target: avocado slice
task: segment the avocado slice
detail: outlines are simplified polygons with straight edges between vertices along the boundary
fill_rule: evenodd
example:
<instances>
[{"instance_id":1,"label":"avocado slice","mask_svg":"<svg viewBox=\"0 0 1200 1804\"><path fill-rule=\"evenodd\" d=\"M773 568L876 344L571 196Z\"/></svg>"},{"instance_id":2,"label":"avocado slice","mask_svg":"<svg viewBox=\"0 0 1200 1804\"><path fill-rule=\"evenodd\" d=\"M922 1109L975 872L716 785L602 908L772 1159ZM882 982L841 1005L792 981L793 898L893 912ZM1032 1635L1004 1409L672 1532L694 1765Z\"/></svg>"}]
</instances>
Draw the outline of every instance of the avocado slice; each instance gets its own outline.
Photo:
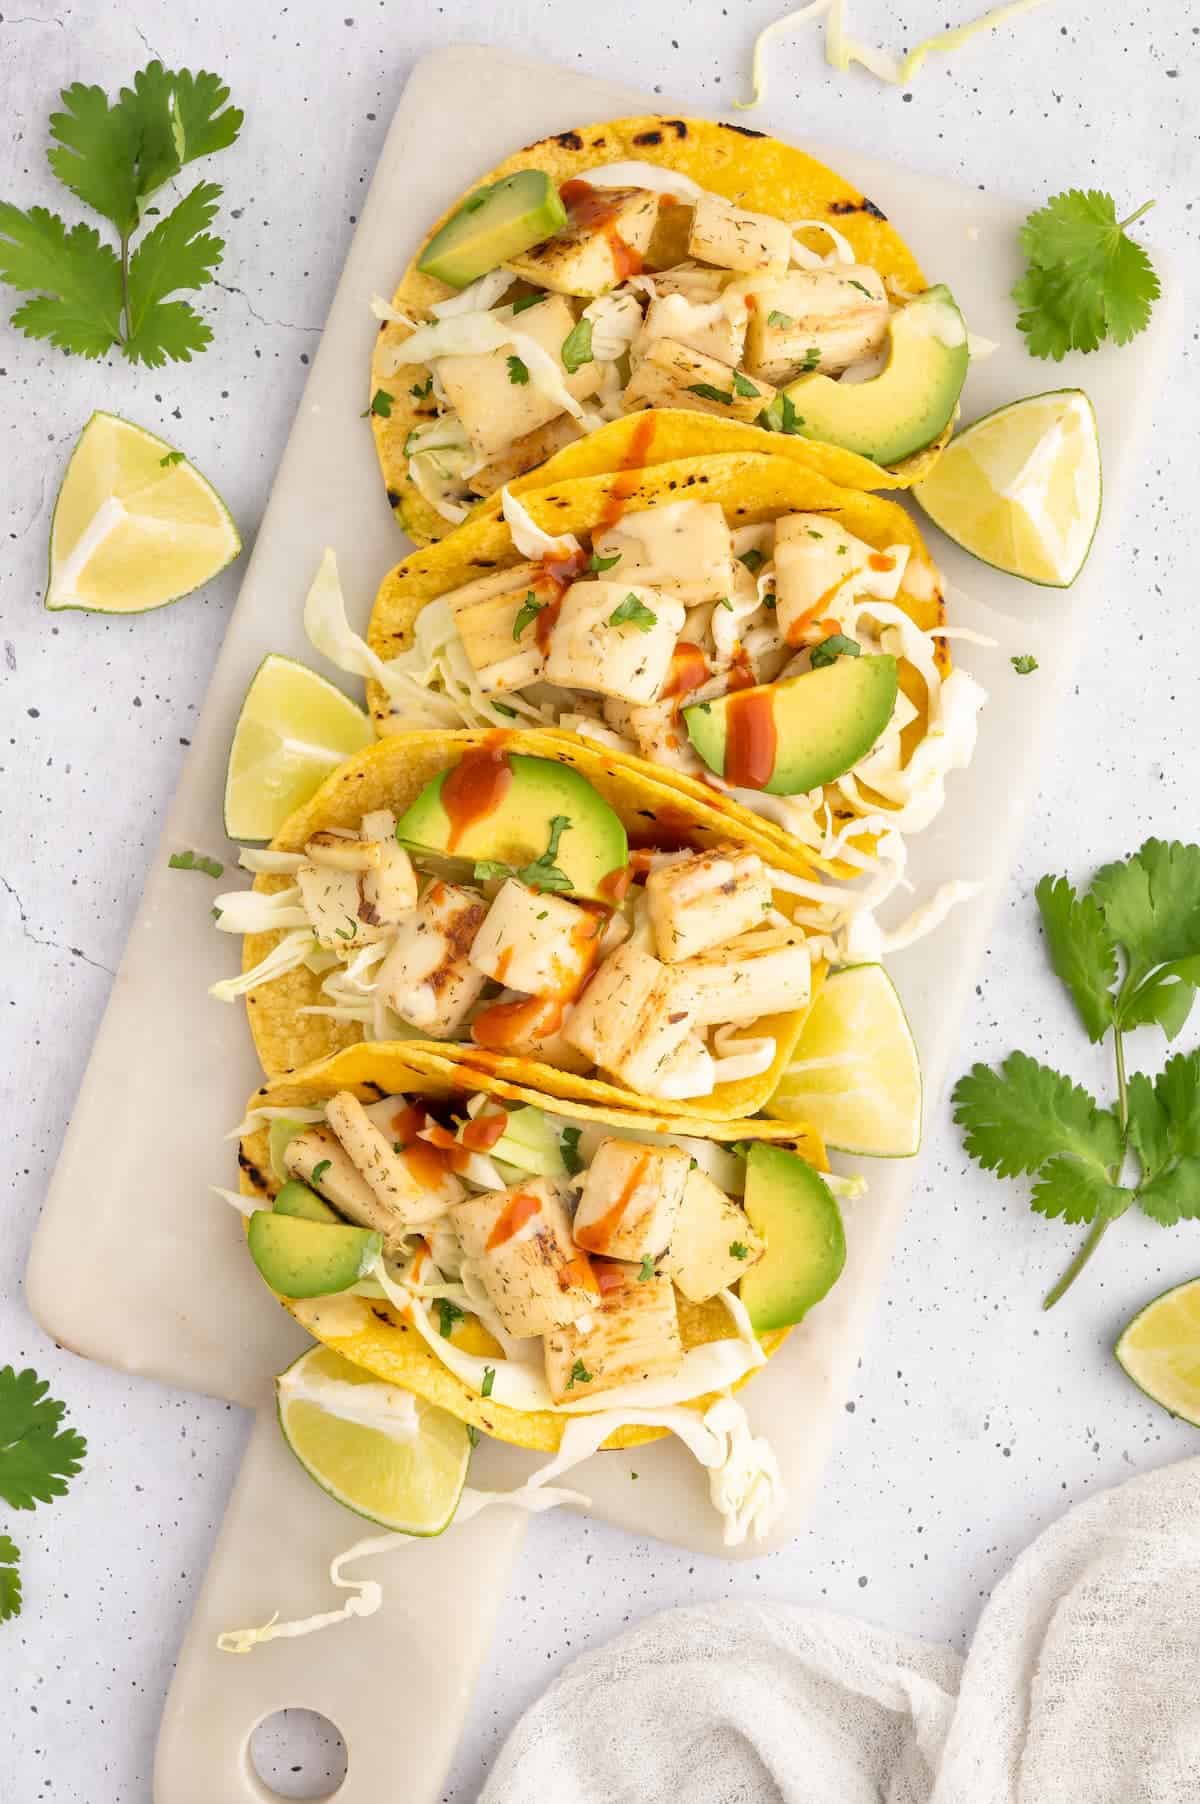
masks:
<instances>
[{"instance_id":1,"label":"avocado slice","mask_svg":"<svg viewBox=\"0 0 1200 1804\"><path fill-rule=\"evenodd\" d=\"M307 1185L297 1180L290 1180L283 1185L275 1198L273 1206L275 1214L316 1222L342 1225L342 1219L324 1199Z\"/></svg>"},{"instance_id":2,"label":"avocado slice","mask_svg":"<svg viewBox=\"0 0 1200 1804\"><path fill-rule=\"evenodd\" d=\"M419 270L459 290L553 235L566 223L566 209L548 173L526 168L474 192L432 237L418 263Z\"/></svg>"},{"instance_id":3,"label":"avocado slice","mask_svg":"<svg viewBox=\"0 0 1200 1804\"><path fill-rule=\"evenodd\" d=\"M801 375L784 390L796 411L795 429L805 437L837 445L890 467L935 441L952 418L967 375L969 355L966 325L948 287L939 284L921 294L891 316L887 365L878 376L862 382L842 382L822 374Z\"/></svg>"},{"instance_id":4,"label":"avocado slice","mask_svg":"<svg viewBox=\"0 0 1200 1804\"><path fill-rule=\"evenodd\" d=\"M274 1291L290 1299L320 1296L346 1290L366 1274L378 1258L382 1248L382 1235L366 1229L311 1220L260 1209L250 1217L248 1233L249 1250L262 1276Z\"/></svg>"},{"instance_id":5,"label":"avocado slice","mask_svg":"<svg viewBox=\"0 0 1200 1804\"><path fill-rule=\"evenodd\" d=\"M306 1130L308 1124L288 1118L277 1117L271 1120L269 1131L269 1156L272 1172L281 1182L286 1184L289 1175L285 1166L283 1155L290 1140Z\"/></svg>"},{"instance_id":6,"label":"avocado slice","mask_svg":"<svg viewBox=\"0 0 1200 1804\"><path fill-rule=\"evenodd\" d=\"M730 709L755 707L755 697L767 697L774 724L774 766L769 780L760 786L767 793L781 795L801 794L832 781L852 768L874 745L890 721L897 699L897 666L894 656L878 655L836 658L836 662L784 681L738 692L682 710L691 743L707 766L724 777Z\"/></svg>"},{"instance_id":7,"label":"avocado slice","mask_svg":"<svg viewBox=\"0 0 1200 1804\"><path fill-rule=\"evenodd\" d=\"M795 1325L829 1290L843 1271L846 1254L844 1228L836 1200L817 1172L797 1154L767 1143L755 1142L748 1153L744 1208L753 1228L767 1242L765 1255L740 1279L739 1294L757 1334Z\"/></svg>"},{"instance_id":8,"label":"avocado slice","mask_svg":"<svg viewBox=\"0 0 1200 1804\"><path fill-rule=\"evenodd\" d=\"M570 879L569 897L612 901L601 886L605 878L628 863L628 843L624 826L615 811L584 778L569 765L513 753L506 758L512 779L498 803L462 830L451 849L451 819L442 802L442 789L450 773L445 771L424 788L398 822L396 836L409 850L447 854L466 863L482 861L501 863L518 870L536 861L548 850L554 818L566 819L552 863Z\"/></svg>"}]
</instances>

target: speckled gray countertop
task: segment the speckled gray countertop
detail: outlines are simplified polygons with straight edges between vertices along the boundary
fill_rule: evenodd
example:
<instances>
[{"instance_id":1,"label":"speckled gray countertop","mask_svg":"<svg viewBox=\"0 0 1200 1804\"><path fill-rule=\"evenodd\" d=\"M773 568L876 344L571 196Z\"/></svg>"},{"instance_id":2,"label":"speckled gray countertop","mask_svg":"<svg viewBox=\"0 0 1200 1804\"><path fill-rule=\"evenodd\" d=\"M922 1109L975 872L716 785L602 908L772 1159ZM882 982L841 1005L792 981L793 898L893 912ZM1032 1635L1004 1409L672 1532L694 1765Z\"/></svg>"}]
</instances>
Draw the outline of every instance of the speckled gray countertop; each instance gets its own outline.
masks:
<instances>
[{"instance_id":1,"label":"speckled gray countertop","mask_svg":"<svg viewBox=\"0 0 1200 1804\"><path fill-rule=\"evenodd\" d=\"M114 89L149 57L221 70L248 116L242 139L213 172L225 185L227 256L207 309L217 340L196 362L157 372L68 361L0 326L0 640L0 886L6 1230L0 1242L0 1363L36 1364L90 1440L88 1464L66 1500L15 1522L25 1550L26 1613L0 1632L0 1797L15 1804L143 1804L171 1664L240 1456L247 1425L236 1410L91 1367L47 1344L24 1311L20 1279L41 1199L236 588L238 569L181 606L125 622L40 610L48 512L67 449L93 406L110 407L171 438L216 482L251 541L382 137L411 62L438 44L489 41L647 87L715 112L741 91L752 33L779 10L768 0L588 9L571 0L472 0L436 7L211 0L201 9L148 0L124 9L20 0L0 18L0 197L57 204L44 160L45 124L59 88L78 78ZM1196 1434L1153 1408L1123 1379L1108 1351L1122 1321L1158 1290L1200 1270L1200 1229L1123 1222L1075 1293L1049 1318L1037 1304L1073 1247L1071 1232L1033 1218L1018 1193L969 1169L943 1105L932 1109L917 1193L820 1501L803 1538L765 1562L726 1568L569 1517L535 1520L446 1797L467 1804L498 1739L563 1661L641 1614L673 1603L730 1596L812 1601L962 1645L990 1586L1032 1535L1073 1499L1196 1447ZM1195 351L1190 327L1077 676L963 1036L960 1065L1022 1045L1100 1086L1107 1080L1044 971L1028 892L1043 869L1082 874L1153 832L1195 838L1200 646L1194 632ZM1071 184L1111 187L1129 207L1159 197L1146 231L1194 275L1200 31L1173 0L1131 5L1103 23L1094 7L1058 0L991 45L928 67L910 93L827 74L809 36L777 47L772 92L796 96L784 119L794 137L852 144L982 187L1035 198ZM854 26L874 42L909 43L975 10L971 2L853 0ZM275 1751L269 1772L288 1796L325 1770L325 1752L311 1739ZM1029 364L1029 391L1054 386L1053 366Z\"/></svg>"}]
</instances>

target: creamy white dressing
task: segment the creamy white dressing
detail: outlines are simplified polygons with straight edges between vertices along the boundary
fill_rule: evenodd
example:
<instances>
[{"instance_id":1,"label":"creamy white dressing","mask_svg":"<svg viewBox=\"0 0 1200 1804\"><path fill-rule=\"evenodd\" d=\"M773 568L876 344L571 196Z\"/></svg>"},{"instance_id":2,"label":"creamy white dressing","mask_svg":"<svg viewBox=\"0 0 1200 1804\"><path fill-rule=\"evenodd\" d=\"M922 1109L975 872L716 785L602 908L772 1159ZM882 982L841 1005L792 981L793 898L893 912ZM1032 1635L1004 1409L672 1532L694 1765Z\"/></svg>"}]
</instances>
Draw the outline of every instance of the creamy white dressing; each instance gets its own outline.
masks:
<instances>
[{"instance_id":1,"label":"creamy white dressing","mask_svg":"<svg viewBox=\"0 0 1200 1804\"><path fill-rule=\"evenodd\" d=\"M640 160L632 159L603 165L584 171L582 179L593 187L608 188L632 187L669 195L678 200L694 202L706 191L695 181L678 171Z\"/></svg>"}]
</instances>

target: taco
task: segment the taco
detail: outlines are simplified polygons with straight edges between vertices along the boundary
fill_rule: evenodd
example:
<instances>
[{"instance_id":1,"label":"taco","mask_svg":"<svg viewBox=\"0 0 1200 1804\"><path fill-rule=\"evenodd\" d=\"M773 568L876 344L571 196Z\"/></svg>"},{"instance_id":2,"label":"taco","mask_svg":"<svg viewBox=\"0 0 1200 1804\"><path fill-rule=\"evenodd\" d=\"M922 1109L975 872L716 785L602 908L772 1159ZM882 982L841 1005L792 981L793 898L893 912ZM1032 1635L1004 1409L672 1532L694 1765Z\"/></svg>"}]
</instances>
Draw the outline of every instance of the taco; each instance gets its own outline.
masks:
<instances>
[{"instance_id":1,"label":"taco","mask_svg":"<svg viewBox=\"0 0 1200 1804\"><path fill-rule=\"evenodd\" d=\"M717 1120L752 1115L767 1101L791 1056L822 968L792 918L808 867L794 850L785 861L766 838L731 821L716 804L682 795L636 761L561 734L418 732L385 739L342 766L288 822L269 851L243 853L243 864L258 872L254 888L217 897L217 926L246 936L242 975L213 986L224 1001L245 994L258 1055L269 1074L303 1065L364 1039L453 1043L472 1064L552 1096L626 1109L637 1108Z\"/></svg>"},{"instance_id":2,"label":"taco","mask_svg":"<svg viewBox=\"0 0 1200 1804\"><path fill-rule=\"evenodd\" d=\"M842 485L869 489L908 486L926 472L949 436L969 361L967 330L947 288L929 287L910 251L876 205L823 165L793 147L743 128L702 120L644 117L567 131L522 149L493 171L435 227L387 303L374 305L383 322L371 361L372 424L390 502L411 537L424 544L463 520L476 501L553 459L555 480L595 468L585 438L602 424L647 409L663 414L651 453L660 460L690 454L700 421L711 452L763 447L763 432L792 439L814 469Z\"/></svg>"},{"instance_id":3,"label":"taco","mask_svg":"<svg viewBox=\"0 0 1200 1804\"><path fill-rule=\"evenodd\" d=\"M658 1117L549 1098L473 1069L456 1054L418 1047L362 1045L262 1087L250 1100L240 1151L240 1194L251 1256L272 1290L313 1337L375 1375L448 1410L478 1431L520 1447L560 1452L570 1464L602 1447L630 1447L675 1429L711 1468L705 1443L723 1445L726 1456L712 1492L738 1539L779 1477L767 1443L754 1440L733 1394L780 1348L790 1329L837 1281L846 1245L819 1138L797 1125Z\"/></svg>"},{"instance_id":4,"label":"taco","mask_svg":"<svg viewBox=\"0 0 1200 1804\"><path fill-rule=\"evenodd\" d=\"M383 580L370 621L368 702L381 735L434 724L484 726L514 718L530 728L559 730L652 764L658 779L698 802L721 805L742 830L768 836L781 858L801 845L814 860L843 873L847 849L927 826L943 804L946 773L969 762L983 693L968 674L951 668L941 580L912 518L887 497L842 489L790 458L744 453L685 459L512 492L439 544L412 553ZM320 644L349 670L365 667L335 633ZM629 436L639 428L628 419L605 431Z\"/></svg>"}]
</instances>

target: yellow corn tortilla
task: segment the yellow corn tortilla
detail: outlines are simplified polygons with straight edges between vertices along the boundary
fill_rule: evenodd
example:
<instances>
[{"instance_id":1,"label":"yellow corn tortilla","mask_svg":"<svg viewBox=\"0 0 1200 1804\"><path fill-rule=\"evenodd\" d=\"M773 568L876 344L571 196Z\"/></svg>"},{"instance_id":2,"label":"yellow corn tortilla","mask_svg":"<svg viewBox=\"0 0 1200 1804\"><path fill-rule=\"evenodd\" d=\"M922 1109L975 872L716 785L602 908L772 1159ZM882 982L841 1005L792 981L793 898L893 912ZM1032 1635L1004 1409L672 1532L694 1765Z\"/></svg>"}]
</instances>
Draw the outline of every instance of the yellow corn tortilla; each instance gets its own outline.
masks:
<instances>
[{"instance_id":1,"label":"yellow corn tortilla","mask_svg":"<svg viewBox=\"0 0 1200 1804\"><path fill-rule=\"evenodd\" d=\"M799 876L813 871L794 841L783 851L751 815L746 826L705 794L694 797L659 779L652 766L563 734L515 731L502 733L422 731L389 736L341 766L288 821L272 844L276 850L300 851L318 829L356 828L366 813L387 807L399 815L428 783L474 747L501 742L509 752L561 762L575 768L616 811L635 843L689 844L699 849L734 843ZM263 1069L271 1075L308 1065L363 1041L362 1026L298 1012L322 1001L321 977L301 967L250 991L246 999L250 1026ZM470 1044L459 1049L463 1062L544 1095L625 1110L658 1112L662 1105L600 1079L581 1077L526 1058L494 1054ZM776 1056L768 1070L755 1078L719 1085L708 1097L672 1104L672 1119L733 1119L756 1114L774 1091L799 1039L806 1010L766 1017L747 1030L776 1038ZM279 942L280 930L245 936L242 970L250 970ZM291 885L289 874L262 873L255 878L255 889L268 894ZM405 1041L400 1044L446 1054L444 1042ZM781 894L776 902L790 912L789 898ZM814 991L822 973L814 970Z\"/></svg>"},{"instance_id":2,"label":"yellow corn tortilla","mask_svg":"<svg viewBox=\"0 0 1200 1804\"><path fill-rule=\"evenodd\" d=\"M451 1050L406 1044L360 1045L263 1086L250 1099L247 1111L262 1107L318 1106L340 1090L350 1090L365 1103L384 1095L415 1093L435 1101L481 1091L508 1100L620 1128L674 1132L722 1141L757 1139L786 1144L822 1170L829 1169L822 1144L814 1129L763 1120L705 1121L665 1114L655 1118L618 1108L563 1102L475 1070ZM336 1295L322 1300L279 1300L315 1339L380 1377L437 1404L487 1434L518 1446L548 1452L557 1450L567 1418L547 1411L521 1413L475 1393L434 1356L417 1330L385 1302ZM269 1165L269 1128L265 1123L243 1139L239 1155L241 1193L268 1203L280 1186ZM699 1305L677 1298L684 1350L732 1334L729 1313L718 1300ZM502 1352L480 1323L456 1324L454 1341L471 1353L502 1358ZM666 1430L632 1426L621 1429L604 1444L607 1449L630 1447L660 1438ZM762 1345L770 1356L782 1345L790 1329L763 1336ZM709 1396L688 1405L701 1413L716 1398Z\"/></svg>"},{"instance_id":3,"label":"yellow corn tortilla","mask_svg":"<svg viewBox=\"0 0 1200 1804\"><path fill-rule=\"evenodd\" d=\"M703 188L741 206L787 220L828 219L851 244L859 260L870 264L902 291L920 293L928 284L911 252L878 208L834 171L793 146L743 127L705 120L650 116L604 122L567 131L523 148L473 183L472 191L526 167L543 169L557 186L601 165L637 159L690 176ZM387 353L409 334L405 325L387 321L380 330L373 353L370 393L383 389L393 398L389 418L372 414L371 421L388 498L402 526L419 545L447 536L450 526L411 484L404 449L410 431L428 417L410 390L423 384L429 372L423 365L391 370ZM950 434L949 426L938 441L889 470L857 454L799 438L791 439L792 454L844 486L877 489L910 486L928 472ZM740 448L742 434L762 450L781 437L754 426L737 426L738 439L729 438L730 423L675 410L664 410L663 457L687 456L695 444L696 420L711 451ZM430 237L462 204L463 195L432 227L394 292L393 307L412 318L455 292L444 284L420 272L416 263ZM556 477L594 472L587 440L569 446L553 460ZM814 248L827 249L825 233L807 233ZM678 261L685 251L676 245L667 261Z\"/></svg>"},{"instance_id":4,"label":"yellow corn tortilla","mask_svg":"<svg viewBox=\"0 0 1200 1804\"><path fill-rule=\"evenodd\" d=\"M921 600L902 587L896 602L921 629L930 631L945 623L945 609L940 578L913 518L896 502L868 492L840 488L796 458L745 451L681 459L634 470L615 470L521 491L521 503L538 526L550 533L588 534L605 520L617 497L625 515L687 499L720 503L732 528L769 521L792 512L819 512L877 548L900 543L910 548L909 572L919 573L931 596ZM480 515L437 544L413 552L386 576L378 591L368 630L368 644L383 660L391 659L411 646L417 616L428 603L496 569L522 562L497 499ZM742 831L771 846L771 859L776 865L801 858L807 867L845 876L847 870L805 853L789 832L684 772L626 757L645 776L708 808L718 808ZM927 729L927 698L920 674L902 658L899 665L899 684L919 713L902 741L906 758ZM367 682L368 704L380 735L395 733L387 694L379 684ZM614 449L627 442L643 414L614 422ZM935 641L936 664L944 677L952 667L946 640ZM845 809L832 793L828 799L835 820ZM581 742L574 734L561 736L577 747Z\"/></svg>"}]
</instances>

